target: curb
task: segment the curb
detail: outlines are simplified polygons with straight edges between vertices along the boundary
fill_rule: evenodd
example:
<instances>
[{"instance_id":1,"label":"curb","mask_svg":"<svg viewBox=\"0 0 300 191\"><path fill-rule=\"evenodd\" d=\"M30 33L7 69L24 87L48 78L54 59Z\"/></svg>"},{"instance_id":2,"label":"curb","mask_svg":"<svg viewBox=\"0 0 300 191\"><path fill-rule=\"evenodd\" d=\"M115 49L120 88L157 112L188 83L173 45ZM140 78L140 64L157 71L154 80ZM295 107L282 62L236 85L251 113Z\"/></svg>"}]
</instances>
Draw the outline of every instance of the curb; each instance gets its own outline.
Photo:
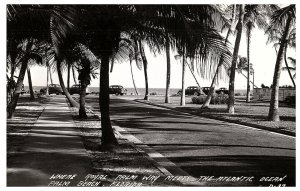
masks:
<instances>
[{"instance_id":1,"label":"curb","mask_svg":"<svg viewBox=\"0 0 300 191\"><path fill-rule=\"evenodd\" d=\"M118 139L123 140L127 144L133 147L139 153L152 163L154 167L156 167L160 172L166 176L170 176L174 177L177 176L186 177L184 178L190 181L182 180L178 180L176 181L182 184L182 186L204 186L206 185L200 182L199 182L193 177L169 160L161 154L156 151L147 145L142 143L142 142L124 129L122 127L112 124L113 129L115 134ZM93 107L87 104L86 103L86 111L99 118L100 122L102 117L97 114L97 113L93 111ZM158 162L155 158L159 159L159 161ZM68 104L70 111L70 105ZM73 112L71 112L72 114L73 116ZM89 108L87 108L88 105Z\"/></svg>"},{"instance_id":2,"label":"curb","mask_svg":"<svg viewBox=\"0 0 300 191\"><path fill-rule=\"evenodd\" d=\"M210 115L206 114L197 114L189 112L184 111L166 106L160 105L154 103L142 101L135 99L137 100L132 100L136 102L145 104L162 108L167 109L178 112L195 116L208 118L211 119L227 122L235 124L242 125L254 128L268 131L277 133L294 137L296 137L296 133L294 132L288 131L281 129L276 129L264 126L261 125L244 122L228 119L224 119Z\"/></svg>"}]
</instances>

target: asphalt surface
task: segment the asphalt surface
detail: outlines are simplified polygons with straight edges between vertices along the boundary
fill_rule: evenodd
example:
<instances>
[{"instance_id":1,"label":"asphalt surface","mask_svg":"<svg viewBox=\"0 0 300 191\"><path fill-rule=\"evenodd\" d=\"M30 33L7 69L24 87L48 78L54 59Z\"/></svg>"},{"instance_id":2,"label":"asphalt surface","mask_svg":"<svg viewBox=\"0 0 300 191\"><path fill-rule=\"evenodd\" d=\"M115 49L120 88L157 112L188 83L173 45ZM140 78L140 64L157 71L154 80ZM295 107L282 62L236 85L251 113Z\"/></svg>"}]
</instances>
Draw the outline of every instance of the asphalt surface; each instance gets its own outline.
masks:
<instances>
[{"instance_id":1,"label":"asphalt surface","mask_svg":"<svg viewBox=\"0 0 300 191\"><path fill-rule=\"evenodd\" d=\"M295 162L296 153L295 146L295 138L288 136L248 127L186 114L140 103L130 100L120 99L120 97L112 96L110 108L112 122L124 129L129 133L141 141L140 145L147 145L175 164L190 175L196 178L202 179L202 176L213 176L211 180L205 180L208 184L226 186L295 186ZM98 96L88 96L86 102L93 107L94 111L99 111L98 100ZM232 177L240 177L251 178L251 181L233 181L225 178ZM225 179L216 179L223 175ZM283 178L280 182L278 178Z\"/></svg>"}]
</instances>

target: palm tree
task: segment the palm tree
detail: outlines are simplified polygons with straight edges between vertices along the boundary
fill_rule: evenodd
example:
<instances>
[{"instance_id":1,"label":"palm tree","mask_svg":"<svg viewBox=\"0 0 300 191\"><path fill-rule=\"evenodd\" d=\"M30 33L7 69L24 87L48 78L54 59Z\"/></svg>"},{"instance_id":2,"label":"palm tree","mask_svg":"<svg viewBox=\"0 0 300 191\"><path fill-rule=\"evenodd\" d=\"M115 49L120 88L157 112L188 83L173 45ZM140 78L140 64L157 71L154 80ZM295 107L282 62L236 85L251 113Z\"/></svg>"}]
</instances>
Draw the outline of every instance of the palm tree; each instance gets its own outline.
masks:
<instances>
[{"instance_id":1,"label":"palm tree","mask_svg":"<svg viewBox=\"0 0 300 191\"><path fill-rule=\"evenodd\" d=\"M56 58L56 68L58 76L59 82L64 94L68 100L69 102L71 107L79 107L79 104L73 99L68 91L65 86L62 74L62 69L63 65L66 65L66 61L62 61L60 58Z\"/></svg>"},{"instance_id":2,"label":"palm tree","mask_svg":"<svg viewBox=\"0 0 300 191\"><path fill-rule=\"evenodd\" d=\"M273 5L261 5L255 4L257 5L246 5L245 7L244 24L246 29L247 43L247 58L248 62L247 75L247 84L246 103L250 102L250 46L252 34L252 31L255 27L256 26L261 29L266 29L268 25L267 21L267 17L270 15L270 11L274 10Z\"/></svg>"},{"instance_id":3,"label":"palm tree","mask_svg":"<svg viewBox=\"0 0 300 191\"><path fill-rule=\"evenodd\" d=\"M32 38L40 40L38 41L52 42L55 51L57 63L57 69L60 83L65 94L69 101L71 106L78 105L69 94L65 88L62 78L61 70L60 66L63 59L62 51L58 51L64 49L63 45L66 40L67 32L71 30L74 26L75 20L74 7L69 5L63 5L59 6L55 5L9 5L7 8L8 15L7 32L9 41L14 38L17 39L21 39Z\"/></svg>"},{"instance_id":4,"label":"palm tree","mask_svg":"<svg viewBox=\"0 0 300 191\"><path fill-rule=\"evenodd\" d=\"M27 73L29 87L30 97L31 100L35 99L34 98L34 93L32 84L31 75L30 69L31 68L27 67Z\"/></svg>"},{"instance_id":5,"label":"palm tree","mask_svg":"<svg viewBox=\"0 0 300 191\"><path fill-rule=\"evenodd\" d=\"M71 68L71 64L72 63L68 62L67 67L67 88L68 92L70 88L70 76Z\"/></svg>"},{"instance_id":6,"label":"palm tree","mask_svg":"<svg viewBox=\"0 0 300 191\"><path fill-rule=\"evenodd\" d=\"M138 45L134 40L133 38L131 42L131 43L133 47L134 48L130 49L129 57L129 61L131 73L132 80L136 95L139 95L139 93L136 86L134 78L132 65L132 61L135 60L137 68L140 70L142 69L141 61L142 63L142 61L140 57L140 53L138 49Z\"/></svg>"},{"instance_id":7,"label":"palm tree","mask_svg":"<svg viewBox=\"0 0 300 191\"><path fill-rule=\"evenodd\" d=\"M149 93L148 78L148 73L147 71L148 63L145 53L143 45L141 40L139 40L138 43L139 48L141 57L142 59L143 67L144 71L145 83L145 93L144 100L150 101L149 100Z\"/></svg>"},{"instance_id":8,"label":"palm tree","mask_svg":"<svg viewBox=\"0 0 300 191\"><path fill-rule=\"evenodd\" d=\"M224 60L224 55L221 55L221 56L218 63L217 68L215 72L214 76L211 83L210 89L202 106L201 105L201 109L203 109L208 108L214 92L215 91L215 87L217 80L218 74L220 73L220 69L223 64L227 69L231 67L230 66L226 66ZM236 15L236 6L235 3L231 9L232 9L231 19L231 23L228 29L227 34L225 40L225 45L227 45L229 36L233 33L235 25Z\"/></svg>"},{"instance_id":9,"label":"palm tree","mask_svg":"<svg viewBox=\"0 0 300 191\"><path fill-rule=\"evenodd\" d=\"M86 89L89 84L90 84L91 78L96 78L97 73L95 71L100 64L100 63L96 57L85 45L78 43L76 43L74 47L66 54L66 58L68 61L68 63L73 63L77 63L77 68L78 68L79 74L78 78L80 82L80 88L79 109L79 118L84 119L88 118L87 117L85 106ZM76 67L72 64L73 65L70 64L70 67Z\"/></svg>"},{"instance_id":10,"label":"palm tree","mask_svg":"<svg viewBox=\"0 0 300 191\"><path fill-rule=\"evenodd\" d=\"M278 107L279 85L279 81L281 72L282 62L284 54L284 50L287 42L288 40L288 36L291 29L291 28L295 22L295 9L296 9L295 5L290 5L288 6L280 9L274 12L271 17L270 30L273 28L284 28L282 36L281 35L280 45L277 56L274 73L273 79L273 83L271 97L269 112L268 116L268 120L273 121L280 121Z\"/></svg>"},{"instance_id":11,"label":"palm tree","mask_svg":"<svg viewBox=\"0 0 300 191\"><path fill-rule=\"evenodd\" d=\"M55 53L55 47L51 47L51 50L49 51L47 60L49 61L49 65L55 67L58 75L59 83L62 89L64 94L68 100L70 104L71 107L79 107L79 104L74 100L65 86L63 78L62 70L64 70L65 66L67 66L70 61L67 58L66 60L67 51L71 46L67 49L63 48L64 52L59 52L59 54L57 49ZM57 56L58 55L60 56Z\"/></svg>"},{"instance_id":12,"label":"palm tree","mask_svg":"<svg viewBox=\"0 0 300 191\"><path fill-rule=\"evenodd\" d=\"M166 32L166 45L165 43L166 49L166 59L167 67L166 82L166 86L165 99L165 103L170 103L169 99L170 89L171 72L171 68L170 53L170 42L168 34Z\"/></svg>"},{"instance_id":13,"label":"palm tree","mask_svg":"<svg viewBox=\"0 0 300 191\"><path fill-rule=\"evenodd\" d=\"M185 64L186 60L185 62L186 59L185 48L183 48L182 53L182 90L181 88L182 92L181 95L180 104L181 106L185 106L185 66L186 62Z\"/></svg>"},{"instance_id":14,"label":"palm tree","mask_svg":"<svg viewBox=\"0 0 300 191\"><path fill-rule=\"evenodd\" d=\"M244 5L239 5L239 17L237 25L237 32L234 49L231 67L230 70L229 90L229 92L228 109L227 107L228 111L230 114L234 114L235 95L234 94L235 73L237 62L238 55L241 37L242 33L244 16Z\"/></svg>"},{"instance_id":15,"label":"palm tree","mask_svg":"<svg viewBox=\"0 0 300 191\"><path fill-rule=\"evenodd\" d=\"M20 60L19 61L21 66L15 90L14 89L13 95L11 100L7 106L7 110L8 114L7 116L8 118L12 118L19 98L20 93L22 89L23 82L27 67L28 67L28 62L31 60L35 60L40 63L42 62L42 57L38 54L36 53L34 44L35 42L35 40L31 39L26 39L25 41L24 39L21 45L22 47L22 52L20 56Z\"/></svg>"},{"instance_id":16,"label":"palm tree","mask_svg":"<svg viewBox=\"0 0 300 191\"><path fill-rule=\"evenodd\" d=\"M288 71L288 73L292 82L295 88L296 86L296 85L293 77L291 73L290 68L288 65L287 58L287 52L288 48L296 48L296 31L295 26L291 26L294 28L289 32L288 37L288 39L286 43L286 45L284 49L284 57L285 65L284 70ZM269 28L267 32L265 33L268 33L268 39L267 43L271 43L272 42L274 43L273 46L276 52L276 56L278 53L277 49L280 45L281 38L283 34L283 30L278 28Z\"/></svg>"}]
</instances>

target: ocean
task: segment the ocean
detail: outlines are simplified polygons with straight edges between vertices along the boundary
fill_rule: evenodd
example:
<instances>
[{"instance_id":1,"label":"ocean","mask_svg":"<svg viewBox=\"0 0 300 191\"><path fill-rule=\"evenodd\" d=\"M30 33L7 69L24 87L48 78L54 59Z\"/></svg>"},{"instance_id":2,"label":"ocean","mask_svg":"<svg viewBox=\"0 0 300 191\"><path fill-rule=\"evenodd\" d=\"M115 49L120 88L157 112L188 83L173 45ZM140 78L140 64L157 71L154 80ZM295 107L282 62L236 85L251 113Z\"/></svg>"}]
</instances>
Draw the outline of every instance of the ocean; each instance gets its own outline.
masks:
<instances>
[{"instance_id":1,"label":"ocean","mask_svg":"<svg viewBox=\"0 0 300 191\"><path fill-rule=\"evenodd\" d=\"M165 95L165 88L149 88L149 95ZM127 89L127 95L134 95L136 94L134 88L126 88L125 86L125 89ZM179 88L170 88L170 95L177 94L177 92L181 89ZM246 93L246 90L241 89L237 89L236 91L235 89L235 93L239 93L243 95L247 94ZM137 88L138 92L140 95L144 95L145 93L145 88ZM40 89L44 88L44 86L33 86L34 91L40 92ZM99 87L89 87L90 91L93 92L99 92ZM29 90L28 86L26 86L24 87L25 91Z\"/></svg>"}]
</instances>

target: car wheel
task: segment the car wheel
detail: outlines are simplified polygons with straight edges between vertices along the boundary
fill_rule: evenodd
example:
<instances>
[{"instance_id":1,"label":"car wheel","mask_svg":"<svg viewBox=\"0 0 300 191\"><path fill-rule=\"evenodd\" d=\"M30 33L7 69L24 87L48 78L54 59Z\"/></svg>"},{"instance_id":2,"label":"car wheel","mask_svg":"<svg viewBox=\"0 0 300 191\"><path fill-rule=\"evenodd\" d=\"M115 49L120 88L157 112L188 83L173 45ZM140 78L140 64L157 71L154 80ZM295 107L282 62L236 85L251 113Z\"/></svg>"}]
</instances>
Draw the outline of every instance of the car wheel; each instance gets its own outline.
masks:
<instances>
[{"instance_id":1,"label":"car wheel","mask_svg":"<svg viewBox=\"0 0 300 191\"><path fill-rule=\"evenodd\" d=\"M57 95L61 94L57 91L56 94Z\"/></svg>"},{"instance_id":2,"label":"car wheel","mask_svg":"<svg viewBox=\"0 0 300 191\"><path fill-rule=\"evenodd\" d=\"M122 93L119 95L123 96L125 94Z\"/></svg>"}]
</instances>

